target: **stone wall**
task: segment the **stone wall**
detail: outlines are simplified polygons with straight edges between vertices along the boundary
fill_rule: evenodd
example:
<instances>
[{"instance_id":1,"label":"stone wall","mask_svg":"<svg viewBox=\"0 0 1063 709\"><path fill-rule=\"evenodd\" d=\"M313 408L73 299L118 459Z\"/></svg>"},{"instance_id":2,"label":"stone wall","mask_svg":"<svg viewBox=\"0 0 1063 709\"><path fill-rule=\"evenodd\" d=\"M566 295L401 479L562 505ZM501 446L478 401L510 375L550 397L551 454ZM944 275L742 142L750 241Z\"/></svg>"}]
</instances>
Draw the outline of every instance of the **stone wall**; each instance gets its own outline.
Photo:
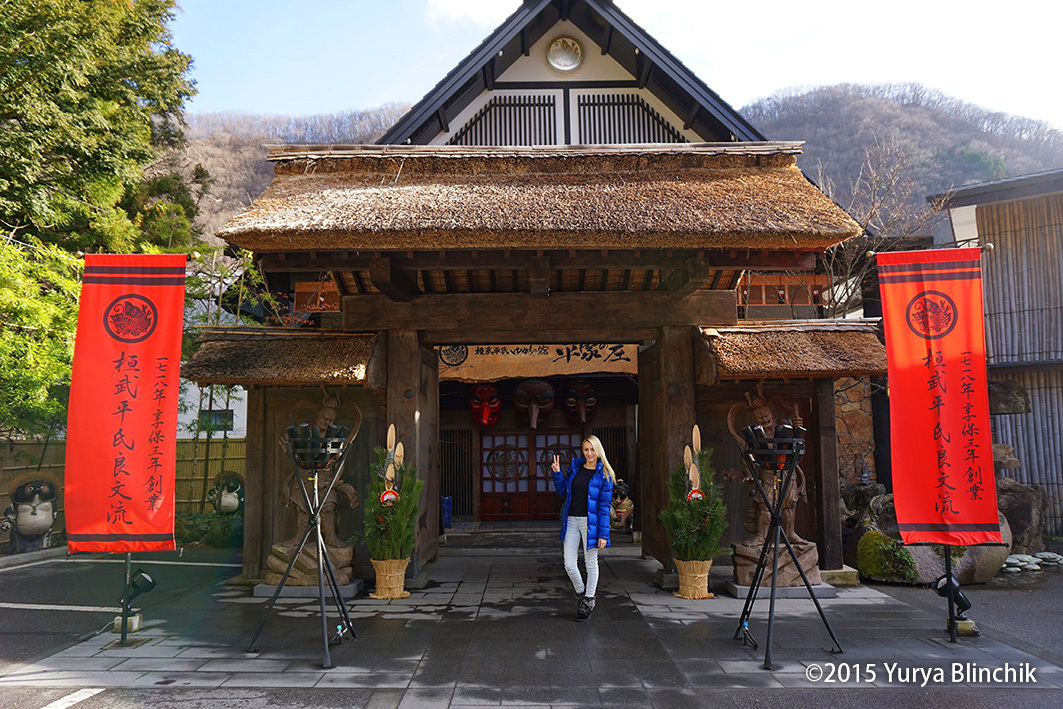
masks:
<instances>
[{"instance_id":1,"label":"stone wall","mask_svg":"<svg viewBox=\"0 0 1063 709\"><path fill-rule=\"evenodd\" d=\"M865 464L870 472L871 481L876 480L874 454L875 448L871 401L871 385L869 377L837 379L835 383L835 397L839 470L841 482L857 483L859 480Z\"/></svg>"}]
</instances>

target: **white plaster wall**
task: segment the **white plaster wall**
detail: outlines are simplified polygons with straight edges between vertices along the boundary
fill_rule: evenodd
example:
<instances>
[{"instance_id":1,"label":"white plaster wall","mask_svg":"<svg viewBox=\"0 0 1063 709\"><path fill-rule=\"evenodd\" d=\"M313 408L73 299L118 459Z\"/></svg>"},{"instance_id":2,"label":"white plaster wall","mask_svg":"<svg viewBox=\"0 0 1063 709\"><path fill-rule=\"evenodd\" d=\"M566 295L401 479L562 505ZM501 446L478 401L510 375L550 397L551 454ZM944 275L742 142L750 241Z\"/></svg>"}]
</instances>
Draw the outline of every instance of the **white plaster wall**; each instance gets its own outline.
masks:
<instances>
[{"instance_id":1,"label":"white plaster wall","mask_svg":"<svg viewBox=\"0 0 1063 709\"><path fill-rule=\"evenodd\" d=\"M184 386L181 398L181 412L179 410L177 439L189 439L194 438L189 429L197 419L200 406L201 388L189 382L183 382ZM233 410L233 430L229 432L229 438L244 438L246 434L247 408L247 392L242 388L238 388L231 398L227 408L224 395L219 386L215 392L214 409L219 410L229 408ZM209 401L209 391L204 390L202 404L204 410L210 408ZM213 437L220 439L222 432L214 432ZM207 433L201 433L199 437L205 439Z\"/></svg>"},{"instance_id":2,"label":"white plaster wall","mask_svg":"<svg viewBox=\"0 0 1063 709\"><path fill-rule=\"evenodd\" d=\"M529 49L529 56L520 58L496 80L501 82L516 81L600 81L604 80L619 81L628 81L634 78L609 55L602 55L600 46L595 43L570 22L559 22ZM572 37L580 43L583 49L583 61L580 67L574 71L566 73L557 72L548 63L546 53L550 44L560 36Z\"/></svg>"},{"instance_id":3,"label":"white plaster wall","mask_svg":"<svg viewBox=\"0 0 1063 709\"><path fill-rule=\"evenodd\" d=\"M956 241L958 246L974 246L979 244L979 238L976 219L976 205L954 208L949 210L949 217L951 222L953 235L952 239ZM943 243L949 240L947 235L938 235L934 238L936 243Z\"/></svg>"}]
</instances>

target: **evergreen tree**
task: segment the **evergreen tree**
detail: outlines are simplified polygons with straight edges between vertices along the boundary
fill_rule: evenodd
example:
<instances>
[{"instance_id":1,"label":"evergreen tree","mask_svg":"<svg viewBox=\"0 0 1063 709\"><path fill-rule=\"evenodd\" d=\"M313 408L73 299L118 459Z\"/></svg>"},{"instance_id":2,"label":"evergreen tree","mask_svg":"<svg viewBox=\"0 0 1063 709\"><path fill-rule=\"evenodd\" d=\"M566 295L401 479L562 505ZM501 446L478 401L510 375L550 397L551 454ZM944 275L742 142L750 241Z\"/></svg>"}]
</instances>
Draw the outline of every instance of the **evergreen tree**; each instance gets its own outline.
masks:
<instances>
[{"instance_id":1,"label":"evergreen tree","mask_svg":"<svg viewBox=\"0 0 1063 709\"><path fill-rule=\"evenodd\" d=\"M196 239L192 190L165 171L145 177L145 170L184 144L179 122L183 105L195 89L187 74L191 59L173 48L167 26L174 13L175 0L7 0L0 3L0 231L0 434L9 437L53 432L65 420L65 392L69 381L78 292L78 251L139 252L189 249ZM200 194L209 186L209 176L198 173Z\"/></svg>"}]
</instances>

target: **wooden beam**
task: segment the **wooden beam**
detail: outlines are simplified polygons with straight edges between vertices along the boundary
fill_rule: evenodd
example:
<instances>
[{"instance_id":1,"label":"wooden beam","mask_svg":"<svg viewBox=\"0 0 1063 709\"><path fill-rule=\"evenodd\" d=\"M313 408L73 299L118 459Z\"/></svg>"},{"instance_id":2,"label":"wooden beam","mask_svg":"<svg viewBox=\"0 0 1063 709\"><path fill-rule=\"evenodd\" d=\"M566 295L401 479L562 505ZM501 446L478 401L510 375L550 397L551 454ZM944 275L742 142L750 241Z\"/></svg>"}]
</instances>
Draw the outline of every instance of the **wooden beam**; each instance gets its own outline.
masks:
<instances>
[{"instance_id":1,"label":"wooden beam","mask_svg":"<svg viewBox=\"0 0 1063 709\"><path fill-rule=\"evenodd\" d=\"M542 258L534 261L529 269L529 274L530 290L532 297L539 299L545 298L550 295L551 285L551 266L548 258Z\"/></svg>"},{"instance_id":2,"label":"wooden beam","mask_svg":"<svg viewBox=\"0 0 1063 709\"><path fill-rule=\"evenodd\" d=\"M530 56L530 48L527 35L526 28L527 27L523 27L520 32L520 42L521 52L523 56Z\"/></svg>"},{"instance_id":3,"label":"wooden beam","mask_svg":"<svg viewBox=\"0 0 1063 709\"><path fill-rule=\"evenodd\" d=\"M695 121L701 108L699 103L695 102L692 108L688 114L683 125L684 130L689 130Z\"/></svg>"},{"instance_id":4,"label":"wooden beam","mask_svg":"<svg viewBox=\"0 0 1063 709\"><path fill-rule=\"evenodd\" d=\"M603 44L601 49L601 53L603 56L609 54L611 49L611 45L613 40L614 28L612 25L609 25L607 29L606 38Z\"/></svg>"},{"instance_id":5,"label":"wooden beam","mask_svg":"<svg viewBox=\"0 0 1063 709\"><path fill-rule=\"evenodd\" d=\"M495 80L495 59L493 58L486 63L483 69L483 79L485 87L488 91L494 90Z\"/></svg>"},{"instance_id":6,"label":"wooden beam","mask_svg":"<svg viewBox=\"0 0 1063 709\"><path fill-rule=\"evenodd\" d=\"M840 515L840 492L834 388L834 381L830 379L820 379L815 382L814 410L811 415L814 419L818 462L814 474L816 494L817 540L819 548L819 565L822 570L841 569L843 565L841 520Z\"/></svg>"},{"instance_id":7,"label":"wooden beam","mask_svg":"<svg viewBox=\"0 0 1063 709\"><path fill-rule=\"evenodd\" d=\"M384 252L402 270L502 270L530 268L533 261L544 256L549 257L556 268L578 268L653 270L671 271L677 269L698 252L674 250L672 256L663 250L610 250L606 256L599 250L580 251L570 250L539 251L512 249L508 258L502 249L488 251L449 251L442 255L438 252L415 252L409 257L406 252ZM263 272L318 273L328 270L343 271L367 271L374 255L364 252L336 251L332 252L316 252L316 258L305 252L262 254L258 261ZM766 271L810 271L815 268L817 253L764 250L730 251L705 251L704 256L714 268Z\"/></svg>"},{"instance_id":8,"label":"wooden beam","mask_svg":"<svg viewBox=\"0 0 1063 709\"><path fill-rule=\"evenodd\" d=\"M653 65L652 61L644 54L639 54L643 58L638 77L638 88L642 89L646 88Z\"/></svg>"},{"instance_id":9,"label":"wooden beam","mask_svg":"<svg viewBox=\"0 0 1063 709\"><path fill-rule=\"evenodd\" d=\"M330 272L330 276L335 286L340 297L350 294L343 280L341 272L340 272L334 270Z\"/></svg>"},{"instance_id":10,"label":"wooden beam","mask_svg":"<svg viewBox=\"0 0 1063 709\"><path fill-rule=\"evenodd\" d=\"M440 124L441 130L445 133L450 133L449 122L446 115L445 106L440 106L437 112L437 118Z\"/></svg>"},{"instance_id":11,"label":"wooden beam","mask_svg":"<svg viewBox=\"0 0 1063 709\"><path fill-rule=\"evenodd\" d=\"M686 260L683 266L669 274L663 279L657 290L664 290L678 297L686 296L700 289L709 282L712 270L707 259L695 257Z\"/></svg>"},{"instance_id":12,"label":"wooden beam","mask_svg":"<svg viewBox=\"0 0 1063 709\"><path fill-rule=\"evenodd\" d=\"M568 21L570 14L570 0L561 0L560 17L561 21Z\"/></svg>"},{"instance_id":13,"label":"wooden beam","mask_svg":"<svg viewBox=\"0 0 1063 709\"><path fill-rule=\"evenodd\" d=\"M342 300L344 330L353 331L373 331L386 329L448 331L463 333L461 342L474 341L482 331L520 331L527 338L538 334L549 338L551 332L568 327L577 332L581 329L592 333L609 328L620 332L668 326L721 325L737 323L737 304L731 292L703 290L678 299L665 292L638 292L554 293L547 299L537 299L528 294L455 294L423 296L408 302L400 302L380 295L348 296Z\"/></svg>"},{"instance_id":14,"label":"wooden beam","mask_svg":"<svg viewBox=\"0 0 1063 709\"><path fill-rule=\"evenodd\" d=\"M490 344L495 345L518 344L585 344L613 343L636 344L656 338L658 330L650 327L630 328L596 327L590 330L584 325L560 321L559 325L550 329L532 332L527 330L511 327L507 329L484 329L473 331L453 329L428 329L419 331L422 343L429 346L446 345L475 345Z\"/></svg>"},{"instance_id":15,"label":"wooden beam","mask_svg":"<svg viewBox=\"0 0 1063 709\"><path fill-rule=\"evenodd\" d=\"M387 256L372 258L369 268L371 282L379 291L392 300L402 302L408 302L420 293L408 273L396 267L395 260ZM385 329L381 327L371 329Z\"/></svg>"}]
</instances>

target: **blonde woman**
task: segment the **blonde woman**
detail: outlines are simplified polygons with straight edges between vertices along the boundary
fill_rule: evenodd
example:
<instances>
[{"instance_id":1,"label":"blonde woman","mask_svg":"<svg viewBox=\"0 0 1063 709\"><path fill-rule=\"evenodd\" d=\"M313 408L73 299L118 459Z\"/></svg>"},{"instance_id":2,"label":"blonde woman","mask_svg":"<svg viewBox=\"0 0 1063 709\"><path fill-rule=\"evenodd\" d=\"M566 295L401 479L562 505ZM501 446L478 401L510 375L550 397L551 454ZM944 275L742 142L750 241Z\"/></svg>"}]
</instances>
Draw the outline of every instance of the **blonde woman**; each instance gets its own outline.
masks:
<instances>
[{"instance_id":1,"label":"blonde woman","mask_svg":"<svg viewBox=\"0 0 1063 709\"><path fill-rule=\"evenodd\" d=\"M552 467L555 488L558 494L566 498L561 511L561 539L563 543L564 565L578 599L577 621L586 621L595 607L595 594L599 575L598 564L598 551L609 545L610 515L615 474L607 459L600 440L592 434L582 442L582 458L574 458L567 472L562 474L559 456L554 456ZM587 573L586 583L582 578L577 565L577 554L582 542Z\"/></svg>"}]
</instances>

